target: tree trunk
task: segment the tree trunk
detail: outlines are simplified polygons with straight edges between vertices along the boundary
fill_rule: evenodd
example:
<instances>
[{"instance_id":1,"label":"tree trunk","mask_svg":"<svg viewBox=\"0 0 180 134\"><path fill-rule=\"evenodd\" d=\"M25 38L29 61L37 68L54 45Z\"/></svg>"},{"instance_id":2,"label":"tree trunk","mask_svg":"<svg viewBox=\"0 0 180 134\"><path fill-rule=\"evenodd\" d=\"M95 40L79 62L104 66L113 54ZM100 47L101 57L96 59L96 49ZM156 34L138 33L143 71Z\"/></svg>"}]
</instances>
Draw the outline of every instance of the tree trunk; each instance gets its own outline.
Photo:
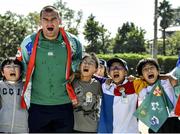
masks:
<instances>
[{"instance_id":1,"label":"tree trunk","mask_svg":"<svg viewBox=\"0 0 180 134\"><path fill-rule=\"evenodd\" d=\"M158 12L158 9L157 11L158 7L158 0L155 0L154 11L154 36L152 48L152 57L156 59L157 59L157 55L158 51L157 46L157 24L158 14L157 16Z\"/></svg>"},{"instance_id":2,"label":"tree trunk","mask_svg":"<svg viewBox=\"0 0 180 134\"><path fill-rule=\"evenodd\" d=\"M163 55L166 56L166 47L165 44L166 46L165 41L166 37L165 33L165 29L163 29Z\"/></svg>"}]
</instances>

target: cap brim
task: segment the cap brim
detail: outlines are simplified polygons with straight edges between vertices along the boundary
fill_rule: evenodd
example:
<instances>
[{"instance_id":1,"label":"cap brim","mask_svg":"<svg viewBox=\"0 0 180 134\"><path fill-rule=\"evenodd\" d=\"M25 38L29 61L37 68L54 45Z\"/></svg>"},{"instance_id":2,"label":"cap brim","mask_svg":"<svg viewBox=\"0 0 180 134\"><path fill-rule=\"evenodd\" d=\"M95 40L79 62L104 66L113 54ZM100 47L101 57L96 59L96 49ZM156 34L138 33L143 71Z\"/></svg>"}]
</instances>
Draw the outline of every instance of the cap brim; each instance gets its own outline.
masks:
<instances>
[{"instance_id":1,"label":"cap brim","mask_svg":"<svg viewBox=\"0 0 180 134\"><path fill-rule=\"evenodd\" d=\"M107 61L107 66L108 68L112 66L111 65L115 62L118 62L124 66L126 70L128 70L127 65L124 60L117 58L113 58Z\"/></svg>"}]
</instances>

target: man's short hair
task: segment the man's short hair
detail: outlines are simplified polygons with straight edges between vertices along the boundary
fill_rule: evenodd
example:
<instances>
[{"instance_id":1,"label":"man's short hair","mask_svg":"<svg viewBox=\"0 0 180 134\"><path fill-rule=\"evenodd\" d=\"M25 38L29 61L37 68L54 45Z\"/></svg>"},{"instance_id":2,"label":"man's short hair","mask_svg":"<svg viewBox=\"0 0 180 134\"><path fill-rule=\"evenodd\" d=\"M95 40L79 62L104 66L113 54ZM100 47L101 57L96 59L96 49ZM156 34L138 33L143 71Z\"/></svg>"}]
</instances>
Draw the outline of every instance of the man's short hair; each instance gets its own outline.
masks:
<instances>
[{"instance_id":1,"label":"man's short hair","mask_svg":"<svg viewBox=\"0 0 180 134\"><path fill-rule=\"evenodd\" d=\"M56 7L49 5L44 7L43 7L41 11L40 12L40 19L42 17L42 13L45 12L55 12L59 15L57 16L60 16L58 9Z\"/></svg>"}]
</instances>

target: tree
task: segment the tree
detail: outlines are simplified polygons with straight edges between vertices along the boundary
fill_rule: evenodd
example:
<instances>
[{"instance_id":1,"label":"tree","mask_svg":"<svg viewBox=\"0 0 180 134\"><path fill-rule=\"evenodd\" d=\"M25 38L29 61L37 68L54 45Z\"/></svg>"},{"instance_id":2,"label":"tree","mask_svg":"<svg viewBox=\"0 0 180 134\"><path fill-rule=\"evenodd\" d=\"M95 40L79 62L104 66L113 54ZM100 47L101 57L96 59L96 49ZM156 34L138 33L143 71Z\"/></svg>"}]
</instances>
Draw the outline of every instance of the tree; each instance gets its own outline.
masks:
<instances>
[{"instance_id":1,"label":"tree","mask_svg":"<svg viewBox=\"0 0 180 134\"><path fill-rule=\"evenodd\" d=\"M163 2L160 2L160 5L158 9L158 13L161 18L160 25L162 29L163 37L163 54L166 55L166 50L165 41L166 37L165 32L166 28L168 28L173 21L171 20L174 18L173 9L171 7L171 3L170 5L169 1L163 0Z\"/></svg>"},{"instance_id":2,"label":"tree","mask_svg":"<svg viewBox=\"0 0 180 134\"><path fill-rule=\"evenodd\" d=\"M173 23L172 24L176 26L180 26L180 7L176 8L178 9L174 9L174 14Z\"/></svg>"},{"instance_id":3,"label":"tree","mask_svg":"<svg viewBox=\"0 0 180 134\"><path fill-rule=\"evenodd\" d=\"M180 31L176 32L174 34L167 38L168 44L169 44L169 48L166 50L169 50L169 55L178 55L178 51L180 50Z\"/></svg>"},{"instance_id":4,"label":"tree","mask_svg":"<svg viewBox=\"0 0 180 134\"><path fill-rule=\"evenodd\" d=\"M58 8L63 21L62 24L64 24L64 25L67 30L68 31L73 34L78 35L79 33L78 29L80 25L82 18L83 14L82 10L78 11L76 15L76 12L75 11L67 7L67 3L62 1L63 0L57 0L53 5Z\"/></svg>"},{"instance_id":5,"label":"tree","mask_svg":"<svg viewBox=\"0 0 180 134\"><path fill-rule=\"evenodd\" d=\"M170 56L177 55L178 55L178 51L180 50L180 32L178 31L176 32L175 32L170 36L167 37L166 42L167 42L166 45L166 55ZM158 40L158 51L160 55L163 55L164 51L163 50L163 40Z\"/></svg>"},{"instance_id":6,"label":"tree","mask_svg":"<svg viewBox=\"0 0 180 134\"><path fill-rule=\"evenodd\" d=\"M111 35L107 29L105 29L103 23L100 27L100 33L99 42L100 40L99 49L99 53L103 53L104 54L112 52L111 51L111 47L112 45L111 44L112 40L110 39L110 35Z\"/></svg>"},{"instance_id":7,"label":"tree","mask_svg":"<svg viewBox=\"0 0 180 134\"><path fill-rule=\"evenodd\" d=\"M87 52L104 53L109 53L108 48L110 45L111 40L110 39L110 34L107 29L105 29L103 24L99 24L99 22L97 21L95 21L95 15L94 17L92 13L88 18L85 25L84 26L84 33L83 31L84 37L88 42L89 43L87 47L86 46L86 50Z\"/></svg>"},{"instance_id":8,"label":"tree","mask_svg":"<svg viewBox=\"0 0 180 134\"><path fill-rule=\"evenodd\" d=\"M145 52L145 41L144 37L145 31L141 29L140 29L133 24L135 23L131 23L127 22L123 24L121 28L118 28L118 31L114 40L115 42L113 50L114 53L119 53L119 52L123 53L127 52L138 53Z\"/></svg>"},{"instance_id":9,"label":"tree","mask_svg":"<svg viewBox=\"0 0 180 134\"><path fill-rule=\"evenodd\" d=\"M39 13L35 11L36 12L32 12L28 14L25 18L25 22L27 27L28 33L29 34L33 32L38 30L40 22L40 18Z\"/></svg>"},{"instance_id":10,"label":"tree","mask_svg":"<svg viewBox=\"0 0 180 134\"><path fill-rule=\"evenodd\" d=\"M83 35L84 33L84 38L88 41L89 45L86 47L86 51L89 52L93 52L98 53L99 50L98 49L99 46L97 45L99 36L100 36L100 31L99 22L97 21L95 21L95 15L94 17L92 13L88 18L88 20L87 20L85 25L84 26L84 30Z\"/></svg>"},{"instance_id":11,"label":"tree","mask_svg":"<svg viewBox=\"0 0 180 134\"><path fill-rule=\"evenodd\" d=\"M27 29L25 24L24 21L24 17L16 14L9 11L4 14L5 15L0 15L0 25L1 29L0 34L0 57L6 58L9 57L14 57L17 51L17 48L20 44L27 33Z\"/></svg>"}]
</instances>

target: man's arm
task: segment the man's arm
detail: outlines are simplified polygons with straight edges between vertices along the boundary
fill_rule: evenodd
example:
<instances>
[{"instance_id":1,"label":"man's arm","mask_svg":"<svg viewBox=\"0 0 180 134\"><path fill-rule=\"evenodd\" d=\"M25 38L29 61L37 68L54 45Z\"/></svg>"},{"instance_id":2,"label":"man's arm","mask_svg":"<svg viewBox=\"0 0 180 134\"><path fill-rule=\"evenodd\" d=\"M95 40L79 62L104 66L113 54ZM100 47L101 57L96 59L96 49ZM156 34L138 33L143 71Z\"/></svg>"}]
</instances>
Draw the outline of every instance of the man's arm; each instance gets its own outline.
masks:
<instances>
[{"instance_id":1,"label":"man's arm","mask_svg":"<svg viewBox=\"0 0 180 134\"><path fill-rule=\"evenodd\" d=\"M23 66L24 74L22 75L26 75L25 74L29 60L29 58L31 54L32 50L32 45L33 47L32 41L30 37L31 36L29 36L25 38L18 49L18 51L16 55L16 58L22 62Z\"/></svg>"},{"instance_id":2,"label":"man's arm","mask_svg":"<svg viewBox=\"0 0 180 134\"><path fill-rule=\"evenodd\" d=\"M79 70L79 65L81 61L84 54L84 48L83 46L77 37L67 32L66 33L68 38L71 45L72 57L72 71L75 72L78 70Z\"/></svg>"}]
</instances>

